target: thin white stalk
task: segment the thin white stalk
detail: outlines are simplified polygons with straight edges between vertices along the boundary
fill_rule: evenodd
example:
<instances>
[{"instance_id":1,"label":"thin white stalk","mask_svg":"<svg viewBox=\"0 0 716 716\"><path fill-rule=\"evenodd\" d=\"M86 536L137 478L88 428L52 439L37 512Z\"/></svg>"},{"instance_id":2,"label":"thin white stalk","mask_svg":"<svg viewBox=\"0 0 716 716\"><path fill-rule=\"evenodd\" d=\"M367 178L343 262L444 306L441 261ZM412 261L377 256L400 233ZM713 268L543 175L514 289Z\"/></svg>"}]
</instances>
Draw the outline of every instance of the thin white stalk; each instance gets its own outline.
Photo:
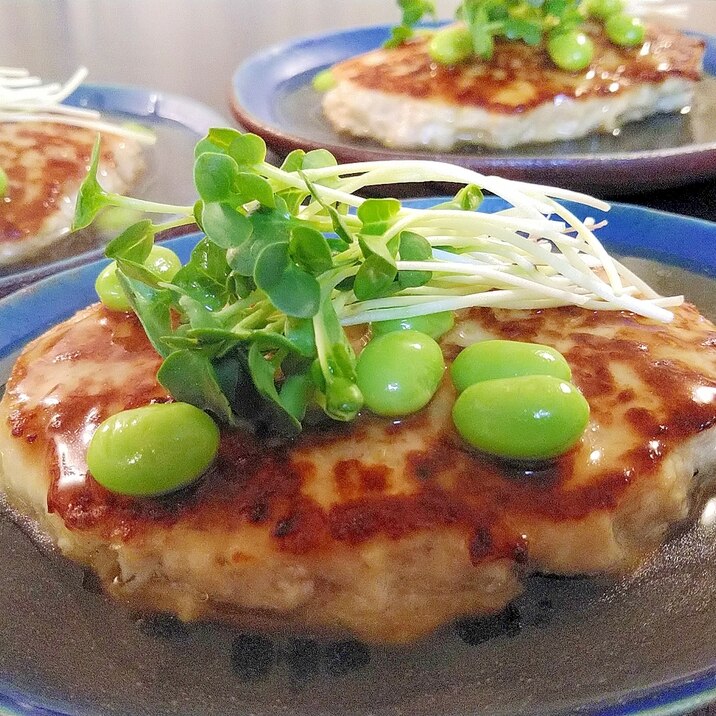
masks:
<instances>
[{"instance_id":1,"label":"thin white stalk","mask_svg":"<svg viewBox=\"0 0 716 716\"><path fill-rule=\"evenodd\" d=\"M87 76L88 69L80 66L64 84L55 82L43 85L39 78L32 76L23 68L0 68L0 122L12 123L34 121L74 126L134 139L146 144L156 143L156 137L152 132L130 128L101 120L99 112L84 108L70 107L61 103L77 89Z\"/></svg>"},{"instance_id":2,"label":"thin white stalk","mask_svg":"<svg viewBox=\"0 0 716 716\"><path fill-rule=\"evenodd\" d=\"M91 119L84 119L75 115L71 115L48 113L24 113L4 112L0 111L0 122L14 123L31 121L40 122L46 122L96 130L96 131L127 138L132 138L149 145L156 143L156 136L151 132Z\"/></svg>"}]
</instances>

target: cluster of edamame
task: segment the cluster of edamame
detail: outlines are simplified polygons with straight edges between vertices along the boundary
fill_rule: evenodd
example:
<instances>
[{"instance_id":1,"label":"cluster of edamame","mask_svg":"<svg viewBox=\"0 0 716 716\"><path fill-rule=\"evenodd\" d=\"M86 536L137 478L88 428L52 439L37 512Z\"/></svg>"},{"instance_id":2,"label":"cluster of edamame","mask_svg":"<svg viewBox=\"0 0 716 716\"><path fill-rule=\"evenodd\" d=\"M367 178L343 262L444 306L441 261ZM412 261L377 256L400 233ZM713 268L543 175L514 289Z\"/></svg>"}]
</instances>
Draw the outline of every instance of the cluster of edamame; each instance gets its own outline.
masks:
<instances>
[{"instance_id":1,"label":"cluster of edamame","mask_svg":"<svg viewBox=\"0 0 716 716\"><path fill-rule=\"evenodd\" d=\"M473 447L504 458L524 460L545 460L563 454L579 440L589 420L589 405L577 387L571 383L571 371L563 356L552 348L537 344L498 340L490 340L471 345L459 354L451 367L451 378L460 394L453 407L453 421L459 434Z\"/></svg>"},{"instance_id":2,"label":"cluster of edamame","mask_svg":"<svg viewBox=\"0 0 716 716\"><path fill-rule=\"evenodd\" d=\"M458 355L450 369L452 381L460 394L453 407L452 418L458 433L472 446L482 451L509 459L540 460L556 457L574 445L583 433L589 419L589 405L579 390L571 382L571 370L563 356L551 347L536 344L502 340L491 340L473 344ZM453 313L440 313L427 316L372 324L373 337L359 357L357 367L358 383L368 409L383 417L401 417L415 412L426 406L436 391L445 370L445 364L437 339L453 327Z\"/></svg>"},{"instance_id":3,"label":"cluster of edamame","mask_svg":"<svg viewBox=\"0 0 716 716\"><path fill-rule=\"evenodd\" d=\"M564 23L548 13L532 20L533 29L530 44L536 44L541 36L546 35L546 51L556 66L567 71L579 71L589 66L594 54L594 43L581 28L579 20L588 15L603 24L606 35L613 44L631 48L644 42L645 26L639 19L625 14L625 0L584 0L584 10L580 8ZM450 26L436 32L431 39L428 49L432 58L441 64L454 65L476 55L488 60L492 54L493 42L491 33L502 34L508 39L515 39L515 30L508 27L504 20L491 21L487 13L484 26L475 26L475 22ZM541 9L535 7L530 10L520 9L526 13L541 13ZM524 22L523 18L516 14L513 22ZM501 15L511 11L499 8Z\"/></svg>"},{"instance_id":4,"label":"cluster of edamame","mask_svg":"<svg viewBox=\"0 0 716 716\"><path fill-rule=\"evenodd\" d=\"M562 355L548 346L511 341L493 340L476 343L461 351L450 368L453 383L460 394L453 407L452 416L457 431L471 446L500 457L531 460L552 458L568 450L582 435L589 417L589 405L571 381L571 370ZM137 497L157 496L183 488L202 475L214 461L219 445L219 429L209 414L185 402L172 402L123 411L105 420L97 429L88 447L87 461L90 472L101 485L114 492ZM384 417L401 417L419 411L431 401L447 368L437 340L455 325L452 311L424 316L372 324L373 338L362 351L357 362L357 384L370 411ZM120 305L121 286L108 293L113 307ZM148 260L148 266L156 266L157 254Z\"/></svg>"}]
</instances>

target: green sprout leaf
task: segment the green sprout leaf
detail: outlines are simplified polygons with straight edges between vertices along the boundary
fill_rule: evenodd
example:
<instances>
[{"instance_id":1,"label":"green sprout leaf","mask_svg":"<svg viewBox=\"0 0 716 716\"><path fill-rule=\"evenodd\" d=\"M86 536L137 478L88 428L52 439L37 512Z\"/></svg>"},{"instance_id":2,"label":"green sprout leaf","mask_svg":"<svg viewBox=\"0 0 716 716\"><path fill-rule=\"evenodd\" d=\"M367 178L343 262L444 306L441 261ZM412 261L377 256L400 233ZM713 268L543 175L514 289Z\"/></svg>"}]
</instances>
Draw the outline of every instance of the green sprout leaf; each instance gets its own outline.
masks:
<instances>
[{"instance_id":1,"label":"green sprout leaf","mask_svg":"<svg viewBox=\"0 0 716 716\"><path fill-rule=\"evenodd\" d=\"M263 249L257 257L254 272L254 279L258 288L265 292L275 307L290 316L301 318L310 318L317 313L320 303L320 287L315 278L292 261L287 243L271 243Z\"/></svg>"},{"instance_id":2,"label":"green sprout leaf","mask_svg":"<svg viewBox=\"0 0 716 716\"><path fill-rule=\"evenodd\" d=\"M98 134L93 147L88 173L81 185L78 194L72 226L73 231L83 229L90 225L99 213L103 209L111 204L109 196L102 188L97 179L97 175L100 157L101 139Z\"/></svg>"},{"instance_id":3,"label":"green sprout leaf","mask_svg":"<svg viewBox=\"0 0 716 716\"><path fill-rule=\"evenodd\" d=\"M208 239L199 241L193 251L189 262L181 268L172 281L173 286L183 294L189 296L207 308L214 311L221 309L229 299L230 293L228 286L230 270L226 263L225 254L217 245Z\"/></svg>"},{"instance_id":4,"label":"green sprout leaf","mask_svg":"<svg viewBox=\"0 0 716 716\"><path fill-rule=\"evenodd\" d=\"M190 403L201 409L211 413L220 420L230 425L235 425L236 421L229 402L219 383L217 375L209 358L202 353L189 350L178 350L171 353L166 357L157 374L157 378L160 384L169 391L176 400Z\"/></svg>"},{"instance_id":5,"label":"green sprout leaf","mask_svg":"<svg viewBox=\"0 0 716 716\"><path fill-rule=\"evenodd\" d=\"M6 195L9 183L7 175L5 171L0 166L0 198Z\"/></svg>"},{"instance_id":6,"label":"green sprout leaf","mask_svg":"<svg viewBox=\"0 0 716 716\"><path fill-rule=\"evenodd\" d=\"M365 258L356 275L353 286L353 290L358 300L366 300L383 296L390 291L397 274L397 267L395 261L400 243L400 237L396 236L388 240L380 233L363 235L362 231L358 238L360 247ZM385 230L389 222L388 217L392 217L394 213L388 204L373 204L368 215L373 218L373 222L367 225L369 230L378 232L381 227ZM367 200L381 203L387 200Z\"/></svg>"},{"instance_id":7,"label":"green sprout leaf","mask_svg":"<svg viewBox=\"0 0 716 716\"><path fill-rule=\"evenodd\" d=\"M361 235L380 235L384 234L400 210L401 206L400 202L396 199L368 199L358 207L357 214L358 219L362 222Z\"/></svg>"},{"instance_id":8,"label":"green sprout leaf","mask_svg":"<svg viewBox=\"0 0 716 716\"><path fill-rule=\"evenodd\" d=\"M410 231L403 231L400 235L400 243L399 254L401 259L407 261L426 261L433 258L432 248L428 241L421 235ZM401 288L415 287L423 285L430 281L432 277L432 273L427 271L398 271L398 282Z\"/></svg>"},{"instance_id":9,"label":"green sprout leaf","mask_svg":"<svg viewBox=\"0 0 716 716\"><path fill-rule=\"evenodd\" d=\"M391 37L385 44L386 47L393 47L403 43L413 35L413 28L423 19L425 15L436 16L436 11L434 3L429 0L398 0L398 4L402 12L401 24L392 30Z\"/></svg>"},{"instance_id":10,"label":"green sprout leaf","mask_svg":"<svg viewBox=\"0 0 716 716\"><path fill-rule=\"evenodd\" d=\"M357 299L362 301L380 297L386 295L390 290L397 275L397 268L394 262L388 262L375 253L364 260L357 273L353 285L353 290Z\"/></svg>"},{"instance_id":11,"label":"green sprout leaf","mask_svg":"<svg viewBox=\"0 0 716 716\"><path fill-rule=\"evenodd\" d=\"M307 226L297 226L292 229L289 244L289 252L293 261L313 275L318 275L333 268L333 260L330 246L322 233Z\"/></svg>"},{"instance_id":12,"label":"green sprout leaf","mask_svg":"<svg viewBox=\"0 0 716 716\"><path fill-rule=\"evenodd\" d=\"M324 412L337 421L349 421L354 419L363 404L363 397L356 383L355 363L355 355L338 320L331 300L327 298L321 302L320 310L313 318L313 323L321 379L313 383L323 382L325 391L322 399Z\"/></svg>"},{"instance_id":13,"label":"green sprout leaf","mask_svg":"<svg viewBox=\"0 0 716 716\"><path fill-rule=\"evenodd\" d=\"M155 349L161 356L166 357L168 350L162 339L172 333L171 309L172 303L172 297L171 292L163 289L158 289L141 281L125 275L122 269L122 265L118 262L119 269L117 275L132 307L139 319L147 336Z\"/></svg>"},{"instance_id":14,"label":"green sprout leaf","mask_svg":"<svg viewBox=\"0 0 716 716\"><path fill-rule=\"evenodd\" d=\"M484 199L484 195L481 189L473 183L462 188L455 194L454 198L449 201L434 205L430 210L457 209L465 211L475 211L480 205Z\"/></svg>"},{"instance_id":15,"label":"green sprout leaf","mask_svg":"<svg viewBox=\"0 0 716 716\"><path fill-rule=\"evenodd\" d=\"M287 318L284 334L293 346L295 351L304 357L311 357L316 355L316 348L313 324L311 319Z\"/></svg>"},{"instance_id":16,"label":"green sprout leaf","mask_svg":"<svg viewBox=\"0 0 716 716\"><path fill-rule=\"evenodd\" d=\"M321 148L309 151L304 155L301 169L307 170L323 168L333 166L337 166L337 161L335 157L330 151Z\"/></svg>"},{"instance_id":17,"label":"green sprout leaf","mask_svg":"<svg viewBox=\"0 0 716 716\"><path fill-rule=\"evenodd\" d=\"M281 171L290 172L300 171L303 167L303 160L306 154L305 150L299 149L294 149L286 157L280 167Z\"/></svg>"},{"instance_id":18,"label":"green sprout leaf","mask_svg":"<svg viewBox=\"0 0 716 716\"><path fill-rule=\"evenodd\" d=\"M266 144L262 138L254 134L249 133L243 134L237 132L228 146L227 152L241 167L252 168L256 167L265 161L266 154Z\"/></svg>"},{"instance_id":19,"label":"green sprout leaf","mask_svg":"<svg viewBox=\"0 0 716 716\"><path fill-rule=\"evenodd\" d=\"M305 182L310 194L319 204L331 219L333 229L337 235L337 239L329 242L333 249L337 251L341 251L347 248L353 243L354 239L350 229L344 219L334 207L324 202L314 184L310 181L306 175L301 172L299 173Z\"/></svg>"},{"instance_id":20,"label":"green sprout leaf","mask_svg":"<svg viewBox=\"0 0 716 716\"><path fill-rule=\"evenodd\" d=\"M512 18L505 21L503 33L506 38L510 40L523 40L526 44L534 46L540 44L542 37L542 32L541 23L517 18Z\"/></svg>"},{"instance_id":21,"label":"green sprout leaf","mask_svg":"<svg viewBox=\"0 0 716 716\"><path fill-rule=\"evenodd\" d=\"M257 201L264 206L272 208L276 206L273 189L268 181L262 177L252 173L246 172L239 172L236 178L235 184L233 188L234 199L236 203L243 205L253 201Z\"/></svg>"},{"instance_id":22,"label":"green sprout leaf","mask_svg":"<svg viewBox=\"0 0 716 716\"><path fill-rule=\"evenodd\" d=\"M198 193L205 203L229 201L234 194L234 189L239 172L239 166L233 158L221 153L211 152L204 152L196 158L194 168L194 180Z\"/></svg>"},{"instance_id":23,"label":"green sprout leaf","mask_svg":"<svg viewBox=\"0 0 716 716\"><path fill-rule=\"evenodd\" d=\"M292 222L290 214L286 211L261 207L249 216L252 228L251 234L240 246L229 249L226 254L226 259L233 270L244 276L253 276L258 255L267 246L273 243L289 243Z\"/></svg>"},{"instance_id":24,"label":"green sprout leaf","mask_svg":"<svg viewBox=\"0 0 716 716\"><path fill-rule=\"evenodd\" d=\"M265 348L258 342L253 342L249 349L248 356L248 366L252 380L259 394L269 401L269 405L274 407L273 417L274 428L283 434L292 435L298 434L301 430L301 424L293 412L287 409L281 399L277 390L275 381L281 360L281 353L269 351L264 355ZM281 421L277 427L276 423L277 419Z\"/></svg>"},{"instance_id":25,"label":"green sprout leaf","mask_svg":"<svg viewBox=\"0 0 716 716\"><path fill-rule=\"evenodd\" d=\"M310 404L315 388L310 376L308 373L290 375L282 384L279 395L279 401L284 410L292 416L295 420L299 422L303 420L308 406Z\"/></svg>"},{"instance_id":26,"label":"green sprout leaf","mask_svg":"<svg viewBox=\"0 0 716 716\"><path fill-rule=\"evenodd\" d=\"M251 235L253 228L251 221L228 202L210 202L203 205L201 213L202 227L208 238L219 247L226 249L239 246L247 240Z\"/></svg>"},{"instance_id":27,"label":"green sprout leaf","mask_svg":"<svg viewBox=\"0 0 716 716\"><path fill-rule=\"evenodd\" d=\"M398 47L404 43L413 36L414 32L412 28L404 25L399 25L391 28L391 33L389 39L384 43L384 47L389 48Z\"/></svg>"},{"instance_id":28,"label":"green sprout leaf","mask_svg":"<svg viewBox=\"0 0 716 716\"><path fill-rule=\"evenodd\" d=\"M105 254L108 258L125 259L141 264L148 258L154 243L154 226L150 220L142 220L130 226L108 243L105 249Z\"/></svg>"}]
</instances>

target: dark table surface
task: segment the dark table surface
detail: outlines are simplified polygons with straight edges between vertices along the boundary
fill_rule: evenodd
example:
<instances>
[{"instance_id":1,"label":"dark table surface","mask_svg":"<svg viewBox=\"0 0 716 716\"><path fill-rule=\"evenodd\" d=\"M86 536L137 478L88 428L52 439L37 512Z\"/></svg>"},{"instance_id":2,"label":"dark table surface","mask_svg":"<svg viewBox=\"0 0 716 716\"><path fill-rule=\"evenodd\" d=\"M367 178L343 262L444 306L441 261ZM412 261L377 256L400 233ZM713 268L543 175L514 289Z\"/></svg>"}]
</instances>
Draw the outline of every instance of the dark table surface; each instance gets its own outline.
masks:
<instances>
[{"instance_id":1,"label":"dark table surface","mask_svg":"<svg viewBox=\"0 0 716 716\"><path fill-rule=\"evenodd\" d=\"M80 64L89 67L91 82L129 84L182 95L198 100L224 115L232 123L228 100L231 75L242 60L264 47L300 36L357 26L395 22L397 15L395 3L388 0L301 0L123 0L0 0L0 64L25 67L46 80L67 78ZM627 185L609 198L680 213L716 221L716 178L707 181L659 191L631 195ZM716 35L716 0L696 0L686 3L663 3L658 0L644 0L643 9L674 25ZM440 15L447 17L456 4L450 0L437 0ZM706 709L698 715L716 714L716 709Z\"/></svg>"}]
</instances>

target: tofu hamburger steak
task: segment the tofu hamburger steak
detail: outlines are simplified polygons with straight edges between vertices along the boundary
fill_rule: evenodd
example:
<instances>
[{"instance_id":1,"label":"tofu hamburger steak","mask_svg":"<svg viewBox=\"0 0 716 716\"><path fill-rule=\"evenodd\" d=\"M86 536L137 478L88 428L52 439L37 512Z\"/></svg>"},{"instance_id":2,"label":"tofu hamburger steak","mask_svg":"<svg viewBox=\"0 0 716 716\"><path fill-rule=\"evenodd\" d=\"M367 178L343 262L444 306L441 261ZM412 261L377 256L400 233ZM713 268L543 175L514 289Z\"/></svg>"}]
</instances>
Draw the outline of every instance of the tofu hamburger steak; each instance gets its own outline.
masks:
<instances>
[{"instance_id":1,"label":"tofu hamburger steak","mask_svg":"<svg viewBox=\"0 0 716 716\"><path fill-rule=\"evenodd\" d=\"M70 233L77 193L89 166L89 160L97 134L96 130L46 122L28 122L4 123L0 122L0 164L7 176L7 186L0 216L0 266L8 266L29 260L47 250ZM100 171L103 185L109 192L124 193L134 186L146 167L142 146L136 139L108 134L103 135L103 148Z\"/></svg>"},{"instance_id":2,"label":"tofu hamburger steak","mask_svg":"<svg viewBox=\"0 0 716 716\"><path fill-rule=\"evenodd\" d=\"M570 140L600 131L610 132L626 123L660 113L677 112L691 104L697 83L702 75L704 41L665 27L647 24L590 4L591 18L580 26L573 13L585 12L586 3L571 2L572 13L559 19L548 13L548 3L529 8L492 2L490 12L509 12L501 33L491 34L500 21L484 24L476 17L437 32L416 34L403 27L400 41L338 63L320 81L328 88L323 99L323 112L336 130L356 136L375 139L389 147L447 150L469 143L502 149L529 143Z\"/></svg>"},{"instance_id":3,"label":"tofu hamburger steak","mask_svg":"<svg viewBox=\"0 0 716 716\"><path fill-rule=\"evenodd\" d=\"M400 181L460 179L467 186L450 202L430 210L411 209L392 199L360 199L348 191L386 180L386 163L336 166L325 152L292 154L281 169L265 164L259 139L230 130L213 130L199 148L195 175L201 199L196 210L206 234L189 261L158 278L148 221L128 230L107 248L116 261L97 284L102 303L90 306L29 344L17 360L0 406L3 491L14 509L33 518L67 556L92 566L111 595L141 610L172 612L183 619L216 619L250 628L337 635L348 632L370 642L409 643L460 616L495 614L519 594L528 573L622 575L662 543L672 528L685 522L700 490L713 478L716 407L716 327L687 303L659 297L602 249L591 228L550 197L579 198L599 210L603 203L559 190L518 184L435 163L391 163L389 172ZM510 199L512 207L496 214L479 213L479 184ZM229 186L212 181L219 167L256 178ZM239 191L244 204L228 202ZM117 304L117 284L126 302Z\"/></svg>"},{"instance_id":4,"label":"tofu hamburger steak","mask_svg":"<svg viewBox=\"0 0 716 716\"><path fill-rule=\"evenodd\" d=\"M155 141L151 133L100 120L99 112L59 104L83 81L87 73L83 67L65 84L35 85L25 71L3 68L0 72L0 87L4 88L0 107L0 267L11 266L31 260L62 241L70 232L78 190L89 168L89 161L98 132L102 133L102 152L100 157L99 174L105 190L121 194L136 186L146 167L143 145Z\"/></svg>"}]
</instances>

